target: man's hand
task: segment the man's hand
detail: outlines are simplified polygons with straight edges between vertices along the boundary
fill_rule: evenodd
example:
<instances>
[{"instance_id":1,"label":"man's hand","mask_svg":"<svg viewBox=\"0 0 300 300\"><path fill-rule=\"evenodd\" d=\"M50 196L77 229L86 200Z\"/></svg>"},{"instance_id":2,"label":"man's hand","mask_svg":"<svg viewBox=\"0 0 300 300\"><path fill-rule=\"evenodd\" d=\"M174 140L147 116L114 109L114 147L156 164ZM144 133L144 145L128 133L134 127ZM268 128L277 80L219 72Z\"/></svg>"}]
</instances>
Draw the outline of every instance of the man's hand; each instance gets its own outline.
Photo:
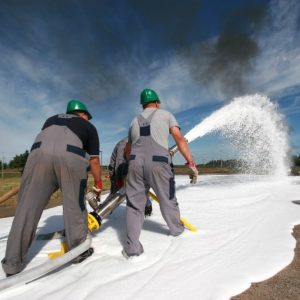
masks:
<instances>
[{"instance_id":1,"label":"man's hand","mask_svg":"<svg viewBox=\"0 0 300 300\"><path fill-rule=\"evenodd\" d=\"M191 185L192 184L195 184L197 181L198 171L194 162L195 161L190 161L188 162L184 165L192 171L190 175L191 182L190 180Z\"/></svg>"},{"instance_id":2,"label":"man's hand","mask_svg":"<svg viewBox=\"0 0 300 300\"><path fill-rule=\"evenodd\" d=\"M98 198L100 199L101 193L103 187L102 182L101 180L97 181L96 181L93 187L93 190L97 197Z\"/></svg>"}]
</instances>

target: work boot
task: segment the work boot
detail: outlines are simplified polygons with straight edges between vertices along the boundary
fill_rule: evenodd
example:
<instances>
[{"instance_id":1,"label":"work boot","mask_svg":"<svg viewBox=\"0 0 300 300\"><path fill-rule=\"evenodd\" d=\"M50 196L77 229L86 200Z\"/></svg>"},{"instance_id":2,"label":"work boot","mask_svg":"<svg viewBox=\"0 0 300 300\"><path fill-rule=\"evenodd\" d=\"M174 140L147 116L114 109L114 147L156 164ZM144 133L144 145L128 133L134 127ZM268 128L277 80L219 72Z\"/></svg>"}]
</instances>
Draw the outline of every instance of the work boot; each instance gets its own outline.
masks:
<instances>
[{"instance_id":1,"label":"work boot","mask_svg":"<svg viewBox=\"0 0 300 300\"><path fill-rule=\"evenodd\" d=\"M146 206L145 207L145 213L144 213L146 217L149 216L153 215L152 214L152 205L150 201L149 200L150 203L147 202Z\"/></svg>"},{"instance_id":2,"label":"work boot","mask_svg":"<svg viewBox=\"0 0 300 300\"><path fill-rule=\"evenodd\" d=\"M142 253L143 255L144 250L141 254L128 254L125 250L124 248L121 253L122 253L123 257L127 259L132 259L132 258L140 256Z\"/></svg>"},{"instance_id":3,"label":"work boot","mask_svg":"<svg viewBox=\"0 0 300 300\"><path fill-rule=\"evenodd\" d=\"M77 264L80 263L93 254L94 250L91 246L89 249L84 252L72 261L73 264Z\"/></svg>"}]
</instances>

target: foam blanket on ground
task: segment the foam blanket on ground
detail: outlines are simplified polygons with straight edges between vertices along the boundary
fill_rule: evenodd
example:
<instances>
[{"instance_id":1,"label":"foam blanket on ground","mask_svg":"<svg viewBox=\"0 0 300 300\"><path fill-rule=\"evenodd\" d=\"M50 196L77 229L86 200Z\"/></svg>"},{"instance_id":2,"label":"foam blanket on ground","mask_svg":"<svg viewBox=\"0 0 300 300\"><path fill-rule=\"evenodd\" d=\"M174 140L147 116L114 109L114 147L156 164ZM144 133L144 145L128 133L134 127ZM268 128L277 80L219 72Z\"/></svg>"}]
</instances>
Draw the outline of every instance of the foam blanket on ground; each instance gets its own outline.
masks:
<instances>
[{"instance_id":1,"label":"foam blanket on ground","mask_svg":"<svg viewBox=\"0 0 300 300\"><path fill-rule=\"evenodd\" d=\"M145 250L144 255L132 260L127 260L120 254L125 237L125 213L126 207L124 203L119 207L103 223L101 229L93 234L93 245L95 254L80 264L68 266L28 284L0 291L0 299L72 299L85 299L98 298L114 300L137 299L149 300L178 299L228 299L248 288L251 283L263 280L272 276L291 262L294 254L295 240L291 234L294 225L300 224L300 206L291 201L300 200L300 178L294 177L273 178L264 176L230 175L208 175L199 177L199 182L192 187L186 176L176 176L177 196L182 216L198 228L198 232L192 233L187 230L179 237L171 237L167 227L161 216L157 202L153 204L153 216L146 218L140 238ZM60 240L35 240L28 255L29 262L27 269L47 261L47 252L60 249ZM62 207L57 207L44 211L37 233L44 233L63 229ZM13 218L0 219L0 258L4 256L7 237ZM0 269L0 280L6 275Z\"/></svg>"}]
</instances>

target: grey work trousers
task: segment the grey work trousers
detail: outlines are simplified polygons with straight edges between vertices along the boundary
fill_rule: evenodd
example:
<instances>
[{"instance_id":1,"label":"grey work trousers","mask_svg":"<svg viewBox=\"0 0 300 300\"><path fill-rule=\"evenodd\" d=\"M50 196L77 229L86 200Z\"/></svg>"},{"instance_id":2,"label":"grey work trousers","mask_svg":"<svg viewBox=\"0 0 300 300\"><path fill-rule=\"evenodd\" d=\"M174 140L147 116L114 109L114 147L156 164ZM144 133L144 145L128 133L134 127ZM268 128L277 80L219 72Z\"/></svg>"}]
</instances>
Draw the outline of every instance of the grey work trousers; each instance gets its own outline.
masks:
<instances>
[{"instance_id":1,"label":"grey work trousers","mask_svg":"<svg viewBox=\"0 0 300 300\"><path fill-rule=\"evenodd\" d=\"M2 267L7 274L14 274L19 272L26 266L25 256L33 240L37 226L43 210L47 204L53 192L60 187L63 195L63 210L67 244L70 249L82 243L86 238L88 229L87 224L87 213L84 201L84 194L86 189L87 175L87 168L89 164L89 160L74 153L64 151L57 156L44 152L40 149L36 149L31 152L27 161L22 178L21 185L18 197L18 203L16 213L8 239L5 257L2 262Z\"/></svg>"},{"instance_id":2,"label":"grey work trousers","mask_svg":"<svg viewBox=\"0 0 300 300\"><path fill-rule=\"evenodd\" d=\"M134 159L130 161L126 185L127 205L126 215L127 233L127 239L124 248L128 255L139 255L144 251L139 239L144 220L144 210L147 199L146 192L146 187L150 186L154 191L160 201L160 208L162 215L170 230L170 234L174 236L180 235L183 231L184 227L180 220L180 214L177 200L175 196L175 185L173 172L169 163L147 160Z\"/></svg>"}]
</instances>

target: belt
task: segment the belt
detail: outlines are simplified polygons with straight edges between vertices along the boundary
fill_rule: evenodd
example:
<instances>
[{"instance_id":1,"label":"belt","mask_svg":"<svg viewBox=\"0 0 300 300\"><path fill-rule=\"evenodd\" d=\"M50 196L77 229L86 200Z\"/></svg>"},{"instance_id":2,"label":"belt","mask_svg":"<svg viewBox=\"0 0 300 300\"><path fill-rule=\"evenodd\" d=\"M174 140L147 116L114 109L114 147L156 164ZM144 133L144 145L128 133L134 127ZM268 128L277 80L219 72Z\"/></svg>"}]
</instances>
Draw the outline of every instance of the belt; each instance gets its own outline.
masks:
<instances>
[{"instance_id":1,"label":"belt","mask_svg":"<svg viewBox=\"0 0 300 300\"><path fill-rule=\"evenodd\" d=\"M168 163L168 157L164 156L154 156L153 155L152 160L158 162L163 162Z\"/></svg>"},{"instance_id":2,"label":"belt","mask_svg":"<svg viewBox=\"0 0 300 300\"><path fill-rule=\"evenodd\" d=\"M76 146L71 145L67 145L66 150L68 152L70 152L76 154L80 156L85 157L86 153L87 152L82 149ZM33 144L31 148L30 152L41 147L42 142L37 142Z\"/></svg>"},{"instance_id":3,"label":"belt","mask_svg":"<svg viewBox=\"0 0 300 300\"><path fill-rule=\"evenodd\" d=\"M36 149L40 148L41 144L41 142L37 142L33 144L31 148L30 152L34 150L35 149Z\"/></svg>"},{"instance_id":4,"label":"belt","mask_svg":"<svg viewBox=\"0 0 300 300\"><path fill-rule=\"evenodd\" d=\"M85 157L86 153L87 152L82 149L76 146L71 145L67 144L66 151L69 152L76 154L80 156Z\"/></svg>"},{"instance_id":5,"label":"belt","mask_svg":"<svg viewBox=\"0 0 300 300\"><path fill-rule=\"evenodd\" d=\"M164 156L161 156L156 155L152 156L152 161L158 162L162 162L167 163L169 162L168 157ZM136 156L137 155L130 155L129 158L129 160L135 160Z\"/></svg>"}]
</instances>

